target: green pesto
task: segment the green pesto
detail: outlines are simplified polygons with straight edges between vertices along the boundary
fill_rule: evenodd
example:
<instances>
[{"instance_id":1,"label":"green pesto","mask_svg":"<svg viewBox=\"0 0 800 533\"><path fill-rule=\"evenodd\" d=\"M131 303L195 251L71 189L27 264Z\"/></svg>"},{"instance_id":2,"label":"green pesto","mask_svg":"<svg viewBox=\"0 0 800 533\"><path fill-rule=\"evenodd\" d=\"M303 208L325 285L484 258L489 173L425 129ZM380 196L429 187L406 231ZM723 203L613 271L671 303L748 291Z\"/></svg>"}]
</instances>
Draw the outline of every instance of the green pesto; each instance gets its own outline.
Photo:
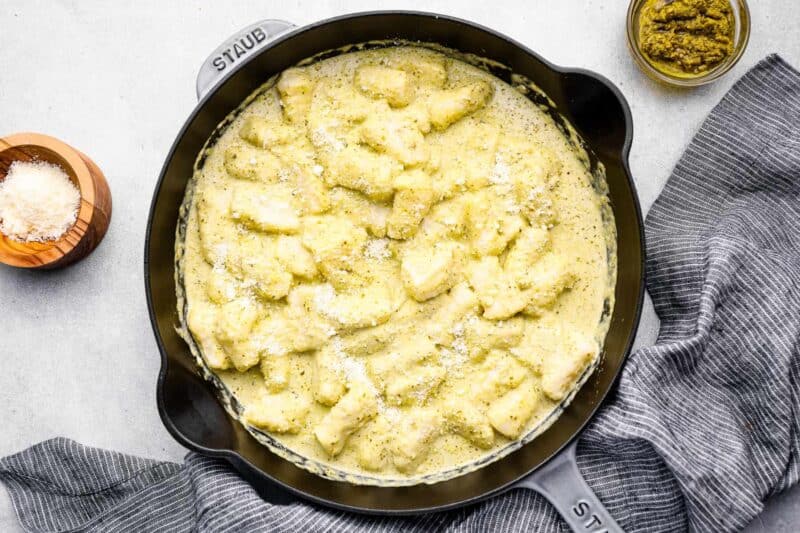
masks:
<instances>
[{"instance_id":1,"label":"green pesto","mask_svg":"<svg viewBox=\"0 0 800 533\"><path fill-rule=\"evenodd\" d=\"M688 77L699 76L715 68L733 53L734 23L732 8L729 0L647 0L641 9L639 17L639 40L642 53L655 68L667 74Z\"/></svg>"}]
</instances>

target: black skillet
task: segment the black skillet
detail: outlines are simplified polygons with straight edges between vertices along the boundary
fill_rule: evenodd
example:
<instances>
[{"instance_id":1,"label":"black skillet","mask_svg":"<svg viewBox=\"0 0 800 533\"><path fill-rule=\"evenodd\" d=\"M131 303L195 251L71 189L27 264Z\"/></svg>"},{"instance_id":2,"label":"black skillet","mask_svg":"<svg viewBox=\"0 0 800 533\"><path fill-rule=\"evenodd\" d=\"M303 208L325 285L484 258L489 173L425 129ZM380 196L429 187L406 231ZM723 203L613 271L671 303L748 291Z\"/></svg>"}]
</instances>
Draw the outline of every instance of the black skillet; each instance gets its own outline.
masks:
<instances>
[{"instance_id":1,"label":"black skillet","mask_svg":"<svg viewBox=\"0 0 800 533\"><path fill-rule=\"evenodd\" d=\"M164 165L152 201L145 243L145 283L149 312L162 359L157 391L158 408L165 427L183 445L202 454L226 459L263 494L274 494L276 485L319 504L359 512L388 515L412 514L449 509L473 503L512 488L531 488L545 495L575 531L621 530L580 476L575 461L575 439L608 395L629 352L639 320L644 286L644 240L640 208L627 162L632 136L632 116L623 95L606 79L589 71L556 67L522 45L494 31L463 20L427 13L390 11L346 15L299 28L281 21L264 21L247 27L219 47L202 67L196 87L200 101L178 135ZM510 71L525 76L541 88L556 106L551 113L560 122L562 116L575 127L589 152L592 166L604 164L618 231L618 274L616 300L600 364L557 421L535 440L503 458L470 473L443 482L405 487L362 486L321 478L269 452L223 409L213 386L201 377L187 345L177 333L174 250L179 208L197 156L220 122L271 76L308 57L351 44L395 39L435 44L496 61L509 69L492 69L497 76L508 79ZM531 92L530 97L545 106L547 100Z\"/></svg>"}]
</instances>

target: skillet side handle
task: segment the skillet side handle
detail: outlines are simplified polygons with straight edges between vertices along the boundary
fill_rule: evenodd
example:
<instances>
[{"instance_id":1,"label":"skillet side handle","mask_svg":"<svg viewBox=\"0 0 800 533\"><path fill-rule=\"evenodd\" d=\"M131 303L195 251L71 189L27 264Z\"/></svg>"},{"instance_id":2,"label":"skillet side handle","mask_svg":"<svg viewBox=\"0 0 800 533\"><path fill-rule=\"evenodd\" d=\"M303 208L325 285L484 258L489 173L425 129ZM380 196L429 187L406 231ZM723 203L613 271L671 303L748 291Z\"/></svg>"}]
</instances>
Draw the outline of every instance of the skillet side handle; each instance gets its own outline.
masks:
<instances>
[{"instance_id":1,"label":"skillet side handle","mask_svg":"<svg viewBox=\"0 0 800 533\"><path fill-rule=\"evenodd\" d=\"M227 39L211 53L200 68L196 83L197 100L202 99L225 75L234 70L237 65L261 49L276 37L295 28L294 24L285 21L269 19L252 24L239 31Z\"/></svg>"},{"instance_id":2,"label":"skillet side handle","mask_svg":"<svg viewBox=\"0 0 800 533\"><path fill-rule=\"evenodd\" d=\"M578 468L576 460L577 438L568 447L529 476L515 484L512 488L526 488L534 490L542 495L552 504L574 532L579 533L624 533L624 531L611 516L585 481Z\"/></svg>"}]
</instances>

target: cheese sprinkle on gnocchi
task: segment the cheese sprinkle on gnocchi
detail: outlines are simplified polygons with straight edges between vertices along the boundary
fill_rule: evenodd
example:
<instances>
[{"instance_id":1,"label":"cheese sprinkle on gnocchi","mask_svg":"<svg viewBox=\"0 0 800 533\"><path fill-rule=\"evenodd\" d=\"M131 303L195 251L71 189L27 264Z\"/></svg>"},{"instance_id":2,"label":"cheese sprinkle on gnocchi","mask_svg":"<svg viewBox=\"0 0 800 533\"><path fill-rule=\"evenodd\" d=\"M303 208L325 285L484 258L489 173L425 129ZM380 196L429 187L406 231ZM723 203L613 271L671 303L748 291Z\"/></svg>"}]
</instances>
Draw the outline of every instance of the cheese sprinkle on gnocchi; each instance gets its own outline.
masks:
<instances>
[{"instance_id":1,"label":"cheese sprinkle on gnocchi","mask_svg":"<svg viewBox=\"0 0 800 533\"><path fill-rule=\"evenodd\" d=\"M385 479L408 478L446 471L478 460L525 436L554 410L596 360L605 335L616 274L606 196L599 194L581 157L551 118L512 86L467 63L422 47L393 47L345 54L281 73L233 119L195 173L180 264L185 294L186 325L206 365L238 399L244 423L267 433L297 454L344 471Z\"/></svg>"}]
</instances>

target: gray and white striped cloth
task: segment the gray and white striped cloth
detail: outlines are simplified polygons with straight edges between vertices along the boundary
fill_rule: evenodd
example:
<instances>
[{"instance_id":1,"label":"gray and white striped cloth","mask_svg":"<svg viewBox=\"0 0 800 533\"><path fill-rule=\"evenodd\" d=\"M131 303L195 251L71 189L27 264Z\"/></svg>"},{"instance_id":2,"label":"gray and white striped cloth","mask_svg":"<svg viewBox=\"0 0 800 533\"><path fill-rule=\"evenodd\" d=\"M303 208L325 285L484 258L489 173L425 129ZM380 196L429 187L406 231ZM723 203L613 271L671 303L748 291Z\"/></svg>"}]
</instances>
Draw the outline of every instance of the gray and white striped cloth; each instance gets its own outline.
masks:
<instances>
[{"instance_id":1,"label":"gray and white striped cloth","mask_svg":"<svg viewBox=\"0 0 800 533\"><path fill-rule=\"evenodd\" d=\"M800 75L775 55L763 60L736 84L708 118L679 163L647 220L649 290L663 325L656 345L633 354L621 377L618 391L582 437L578 458L584 476L626 531L733 531L741 528L762 510L764 500L798 482L800 449L800 198ZM8 488L21 523L27 531L344 531L564 531L568 530L545 500L533 492L517 490L478 505L452 512L404 519L372 518L316 507L279 494L265 502L226 463L189 453L183 465L157 462L84 446L59 437L0 461L0 479Z\"/></svg>"}]
</instances>

